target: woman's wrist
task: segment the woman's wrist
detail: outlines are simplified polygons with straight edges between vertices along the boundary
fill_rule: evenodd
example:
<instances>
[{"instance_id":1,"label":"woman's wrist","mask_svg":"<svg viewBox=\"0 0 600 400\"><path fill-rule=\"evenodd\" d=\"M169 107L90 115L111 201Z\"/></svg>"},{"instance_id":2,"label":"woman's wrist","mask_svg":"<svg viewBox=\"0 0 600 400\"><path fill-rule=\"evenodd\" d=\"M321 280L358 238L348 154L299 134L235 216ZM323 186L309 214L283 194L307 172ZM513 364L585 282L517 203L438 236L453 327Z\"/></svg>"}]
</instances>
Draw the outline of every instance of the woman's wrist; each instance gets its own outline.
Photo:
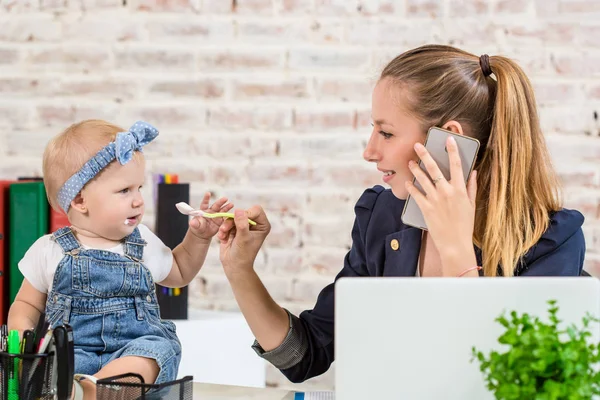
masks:
<instances>
[{"instance_id":1,"label":"woman's wrist","mask_svg":"<svg viewBox=\"0 0 600 400\"><path fill-rule=\"evenodd\" d=\"M478 265L476 256L473 247L468 250L457 251L455 250L444 254L440 254L442 262L444 276L448 276L455 277L464 273L464 276L474 276L479 274L476 268ZM473 270L466 271L471 268Z\"/></svg>"},{"instance_id":2,"label":"woman's wrist","mask_svg":"<svg viewBox=\"0 0 600 400\"><path fill-rule=\"evenodd\" d=\"M463 276L470 277L474 277L479 276L479 271L483 268L480 266L474 266L467 268L457 275L457 277L465 277Z\"/></svg>"},{"instance_id":3,"label":"woman's wrist","mask_svg":"<svg viewBox=\"0 0 600 400\"><path fill-rule=\"evenodd\" d=\"M231 282L238 280L245 280L256 275L256 273L253 267L253 264L247 264L239 263L236 265L224 265L224 271L227 279Z\"/></svg>"}]
</instances>

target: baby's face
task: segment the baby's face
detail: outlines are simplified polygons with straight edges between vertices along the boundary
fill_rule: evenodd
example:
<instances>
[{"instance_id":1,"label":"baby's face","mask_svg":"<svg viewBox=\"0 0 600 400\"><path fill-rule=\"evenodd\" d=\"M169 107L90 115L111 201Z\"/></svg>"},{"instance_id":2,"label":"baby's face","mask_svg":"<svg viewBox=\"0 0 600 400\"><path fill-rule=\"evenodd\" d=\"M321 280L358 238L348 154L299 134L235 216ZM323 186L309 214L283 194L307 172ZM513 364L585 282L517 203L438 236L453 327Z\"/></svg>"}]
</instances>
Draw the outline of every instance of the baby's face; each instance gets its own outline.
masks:
<instances>
[{"instance_id":1,"label":"baby's face","mask_svg":"<svg viewBox=\"0 0 600 400\"><path fill-rule=\"evenodd\" d=\"M91 182L83 189L82 194L85 200L89 218L90 226L96 234L108 239L117 241L129 235L141 221L144 213L144 202L140 190L145 180L145 160L141 154L137 154L133 159L124 165L114 162L107 167Z\"/></svg>"}]
</instances>

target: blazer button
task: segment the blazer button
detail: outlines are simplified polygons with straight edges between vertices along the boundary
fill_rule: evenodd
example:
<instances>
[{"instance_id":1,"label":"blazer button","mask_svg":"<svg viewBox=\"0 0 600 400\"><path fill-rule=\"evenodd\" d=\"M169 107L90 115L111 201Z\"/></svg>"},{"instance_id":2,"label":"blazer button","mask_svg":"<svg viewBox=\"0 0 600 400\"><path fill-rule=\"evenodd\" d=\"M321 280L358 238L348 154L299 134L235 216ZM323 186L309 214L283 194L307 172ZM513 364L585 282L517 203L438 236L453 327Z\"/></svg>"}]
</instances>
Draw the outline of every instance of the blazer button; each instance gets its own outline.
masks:
<instances>
[{"instance_id":1,"label":"blazer button","mask_svg":"<svg viewBox=\"0 0 600 400\"><path fill-rule=\"evenodd\" d=\"M392 241L391 239L390 245L392 249L392 250L397 251L399 248L399 241L397 239L393 239Z\"/></svg>"}]
</instances>

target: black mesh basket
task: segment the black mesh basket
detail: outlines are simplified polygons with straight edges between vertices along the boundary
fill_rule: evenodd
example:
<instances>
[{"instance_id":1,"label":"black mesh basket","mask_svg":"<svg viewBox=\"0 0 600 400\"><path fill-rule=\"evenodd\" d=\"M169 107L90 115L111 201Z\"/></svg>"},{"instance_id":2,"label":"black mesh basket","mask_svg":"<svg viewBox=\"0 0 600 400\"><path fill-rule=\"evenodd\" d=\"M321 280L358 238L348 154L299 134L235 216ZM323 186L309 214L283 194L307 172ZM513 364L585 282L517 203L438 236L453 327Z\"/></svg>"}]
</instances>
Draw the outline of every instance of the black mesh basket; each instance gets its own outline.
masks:
<instances>
[{"instance_id":1,"label":"black mesh basket","mask_svg":"<svg viewBox=\"0 0 600 400\"><path fill-rule=\"evenodd\" d=\"M97 400L135 400L139 399L148 400L193 400L193 376L187 376L181 379L160 384L146 384L140 374L128 373L112 377L106 378L98 380L96 385L97 391Z\"/></svg>"},{"instance_id":2,"label":"black mesh basket","mask_svg":"<svg viewBox=\"0 0 600 400\"><path fill-rule=\"evenodd\" d=\"M0 400L54 400L56 392L56 385L53 366L54 358L54 353L46 354L11 354L4 352L0 352Z\"/></svg>"}]
</instances>

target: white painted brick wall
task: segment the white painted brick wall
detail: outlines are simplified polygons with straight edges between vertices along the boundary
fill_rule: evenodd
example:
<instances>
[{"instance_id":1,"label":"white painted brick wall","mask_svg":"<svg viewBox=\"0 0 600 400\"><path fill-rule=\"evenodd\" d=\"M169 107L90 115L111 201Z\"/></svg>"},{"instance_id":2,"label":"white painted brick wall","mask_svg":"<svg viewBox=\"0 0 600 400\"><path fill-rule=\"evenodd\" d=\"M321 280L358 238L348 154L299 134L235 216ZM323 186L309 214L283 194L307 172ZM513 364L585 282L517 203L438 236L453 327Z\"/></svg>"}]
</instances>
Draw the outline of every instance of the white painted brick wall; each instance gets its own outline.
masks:
<instances>
[{"instance_id":1,"label":"white painted brick wall","mask_svg":"<svg viewBox=\"0 0 600 400\"><path fill-rule=\"evenodd\" d=\"M127 126L142 117L160 128L160 138L147 149L149 171L179 173L181 180L192 182L193 204L206 189L228 197L241 207L259 203L267 208L274 229L256 264L274 298L296 313L313 304L317 294L339 269L350 242L353 204L364 188L379 182L379 174L360 157L369 133L370 88L382 66L401 51L428 42L453 44L478 54L505 54L519 61L534 82L543 124L555 163L565 184L566 206L580 209L586 215L587 269L600 276L600 123L593 113L600 110L600 0L261 0L0 0L0 178L41 173L41 156L46 140L74 121L92 117L103 118ZM235 310L236 306L221 270L215 246L200 276L191 284L191 307ZM307 385L332 387L331 372ZM269 370L269 383L290 386L280 374ZM150 206L145 221L152 226L154 209Z\"/></svg>"}]
</instances>

